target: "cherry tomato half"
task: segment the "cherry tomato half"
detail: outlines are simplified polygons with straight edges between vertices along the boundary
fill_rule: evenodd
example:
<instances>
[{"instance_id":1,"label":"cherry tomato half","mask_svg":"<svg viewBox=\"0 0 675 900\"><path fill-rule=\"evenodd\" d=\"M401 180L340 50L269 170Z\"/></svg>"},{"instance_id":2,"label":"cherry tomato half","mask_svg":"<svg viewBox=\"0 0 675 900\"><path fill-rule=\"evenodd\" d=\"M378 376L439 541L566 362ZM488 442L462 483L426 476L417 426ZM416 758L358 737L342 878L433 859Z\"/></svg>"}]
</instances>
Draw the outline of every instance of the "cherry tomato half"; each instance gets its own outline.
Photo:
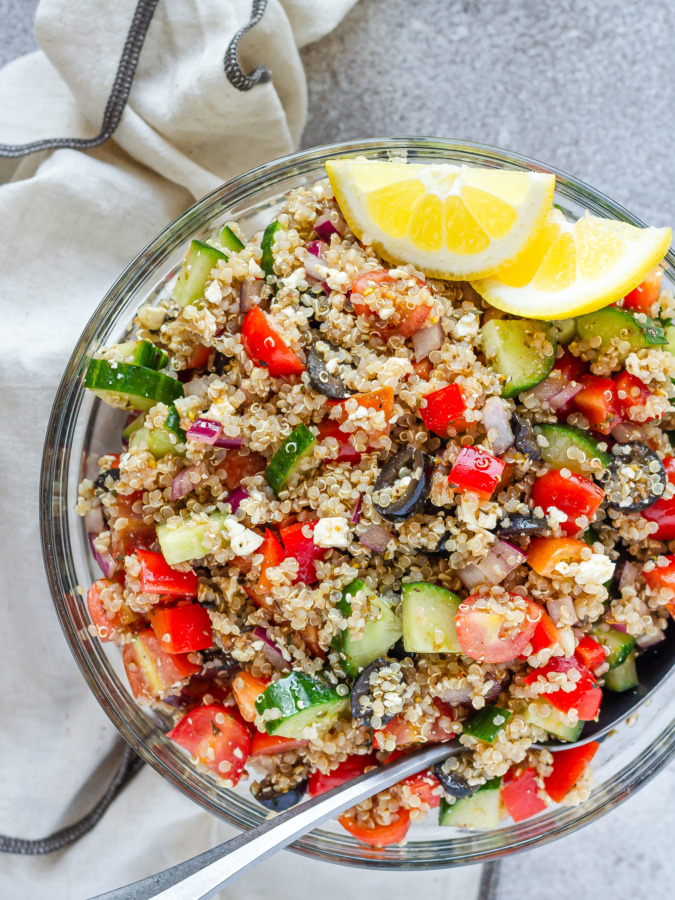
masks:
<instances>
[{"instance_id":1,"label":"cherry tomato half","mask_svg":"<svg viewBox=\"0 0 675 900\"><path fill-rule=\"evenodd\" d=\"M542 615L542 610L530 599L510 592L497 604L492 597L477 594L469 597L461 603L455 617L455 622L458 641L463 653L479 661L489 663L500 663L512 660L519 656L532 638ZM507 614L517 613L517 622L507 618Z\"/></svg>"}]
</instances>

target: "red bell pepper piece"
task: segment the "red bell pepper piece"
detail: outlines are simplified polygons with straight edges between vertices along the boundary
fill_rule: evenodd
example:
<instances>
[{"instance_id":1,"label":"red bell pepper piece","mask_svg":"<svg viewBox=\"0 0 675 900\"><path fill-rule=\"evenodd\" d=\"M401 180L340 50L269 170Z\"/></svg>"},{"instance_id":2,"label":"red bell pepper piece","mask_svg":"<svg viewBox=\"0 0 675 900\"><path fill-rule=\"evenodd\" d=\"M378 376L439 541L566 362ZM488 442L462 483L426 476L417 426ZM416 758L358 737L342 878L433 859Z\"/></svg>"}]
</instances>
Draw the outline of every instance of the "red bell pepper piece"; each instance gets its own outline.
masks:
<instances>
[{"instance_id":1,"label":"red bell pepper piece","mask_svg":"<svg viewBox=\"0 0 675 900\"><path fill-rule=\"evenodd\" d=\"M592 672L605 662L606 656L604 649L601 644L589 635L584 635L579 642L575 651L575 656L581 664Z\"/></svg>"},{"instance_id":2,"label":"red bell pepper piece","mask_svg":"<svg viewBox=\"0 0 675 900\"><path fill-rule=\"evenodd\" d=\"M232 692L240 712L243 718L246 722L253 722L258 714L255 705L256 699L263 693L270 683L270 679L260 678L253 675L247 671L243 671L234 678L232 685Z\"/></svg>"},{"instance_id":3,"label":"red bell pepper piece","mask_svg":"<svg viewBox=\"0 0 675 900\"><path fill-rule=\"evenodd\" d=\"M447 437L449 426L458 432L464 430L467 426L464 416L466 406L461 389L456 383L425 395L423 405L419 408L419 413L426 428L441 437Z\"/></svg>"},{"instance_id":4,"label":"red bell pepper piece","mask_svg":"<svg viewBox=\"0 0 675 900\"><path fill-rule=\"evenodd\" d=\"M532 491L532 499L535 505L541 507L546 514L552 506L567 514L567 520L561 524L561 529L569 535L574 535L581 531L575 520L581 516L586 516L591 522L603 499L605 492L593 482L582 476L572 472L569 477L564 477L559 470L551 470L536 479Z\"/></svg>"},{"instance_id":5,"label":"red bell pepper piece","mask_svg":"<svg viewBox=\"0 0 675 900\"><path fill-rule=\"evenodd\" d=\"M658 530L650 536L658 540L665 541L675 540L675 497L668 499L660 499L650 507L641 513L642 517L658 524ZM663 462L669 483L675 484L675 459L671 455L664 457Z\"/></svg>"},{"instance_id":6,"label":"red bell pepper piece","mask_svg":"<svg viewBox=\"0 0 675 900\"><path fill-rule=\"evenodd\" d=\"M560 358L556 359L553 370L561 372L566 382L580 382L582 377L588 373L588 364L579 357L576 357L566 350Z\"/></svg>"},{"instance_id":7,"label":"red bell pepper piece","mask_svg":"<svg viewBox=\"0 0 675 900\"><path fill-rule=\"evenodd\" d=\"M634 417L645 405L652 393L642 381L628 372L624 371L613 377L617 388L617 396L623 417L631 421L635 421ZM654 417L650 417L639 421L652 421Z\"/></svg>"},{"instance_id":8,"label":"red bell pepper piece","mask_svg":"<svg viewBox=\"0 0 675 900\"><path fill-rule=\"evenodd\" d=\"M213 647L213 638L210 618L208 612L198 604L191 604L172 608L161 608L155 609L149 614L150 622L163 650L172 654L193 652Z\"/></svg>"},{"instance_id":9,"label":"red bell pepper piece","mask_svg":"<svg viewBox=\"0 0 675 900\"><path fill-rule=\"evenodd\" d=\"M546 680L549 673L566 673L575 668L580 675L572 691L566 691L561 688L551 692L547 692L539 695L564 713L574 708L577 710L579 719L583 721L590 721L596 718L602 698L602 692L590 671L576 660L571 660L561 657L554 657L544 666L534 670L524 679L526 684L530 685L535 683L539 678Z\"/></svg>"},{"instance_id":10,"label":"red bell pepper piece","mask_svg":"<svg viewBox=\"0 0 675 900\"><path fill-rule=\"evenodd\" d=\"M532 648L532 654L536 654L541 650L551 648L558 640L558 631L553 621L546 611L542 609L541 616L530 641Z\"/></svg>"},{"instance_id":11,"label":"red bell pepper piece","mask_svg":"<svg viewBox=\"0 0 675 900\"><path fill-rule=\"evenodd\" d=\"M308 790L310 797L315 797L343 784L365 773L365 768L379 765L374 754L358 755L354 753L327 774L317 771L312 772L309 777Z\"/></svg>"},{"instance_id":12,"label":"red bell pepper piece","mask_svg":"<svg viewBox=\"0 0 675 900\"><path fill-rule=\"evenodd\" d=\"M357 404L362 407L367 409L384 410L386 424L382 431L382 434L389 434L390 428L390 420L392 416L394 407L394 392L392 387L387 387L364 393L352 395L352 399L356 400ZM344 406L344 401L330 402L330 406L339 409L339 414L337 420L340 425L350 419L350 414Z\"/></svg>"},{"instance_id":13,"label":"red bell pepper piece","mask_svg":"<svg viewBox=\"0 0 675 900\"><path fill-rule=\"evenodd\" d=\"M342 430L338 421L330 419L326 419L318 424L318 434L319 442L323 442L328 438L333 438L338 442L339 446L337 457L332 460L326 460L327 463L345 461L355 464L359 462L363 454L359 451L355 449L349 441L349 434Z\"/></svg>"},{"instance_id":14,"label":"red bell pepper piece","mask_svg":"<svg viewBox=\"0 0 675 900\"><path fill-rule=\"evenodd\" d=\"M652 589L657 590L664 588L675 589L675 555L671 554L664 557L668 561L666 566L656 565L652 570L643 570L642 574L646 582Z\"/></svg>"},{"instance_id":15,"label":"red bell pepper piece","mask_svg":"<svg viewBox=\"0 0 675 900\"><path fill-rule=\"evenodd\" d=\"M132 641L123 646L123 662L128 680L133 694L140 703L146 703L153 699L159 699L173 686L199 671L200 666L191 662L186 654L170 654L163 649L152 628L148 628L136 635Z\"/></svg>"},{"instance_id":16,"label":"red bell pepper piece","mask_svg":"<svg viewBox=\"0 0 675 900\"><path fill-rule=\"evenodd\" d=\"M594 756L599 746L598 742L592 741L584 745L554 752L553 757L553 770L544 780L546 791L552 800L556 802L562 801L579 779Z\"/></svg>"},{"instance_id":17,"label":"red bell pepper piece","mask_svg":"<svg viewBox=\"0 0 675 900\"><path fill-rule=\"evenodd\" d=\"M256 587L256 591L261 594L269 592L272 586L272 584L266 574L268 568L276 567L280 565L287 556L280 542L270 529L266 529L264 539L259 551L263 556L260 573Z\"/></svg>"},{"instance_id":18,"label":"red bell pepper piece","mask_svg":"<svg viewBox=\"0 0 675 900\"><path fill-rule=\"evenodd\" d=\"M248 731L225 707L217 704L197 708L186 714L167 735L186 750L201 763L233 786L240 780L249 754L250 740Z\"/></svg>"},{"instance_id":19,"label":"red bell pepper piece","mask_svg":"<svg viewBox=\"0 0 675 900\"><path fill-rule=\"evenodd\" d=\"M164 595L170 597L196 597L198 592L198 579L194 571L179 571L171 567L165 560L162 554L146 550L139 550L135 552L141 566L140 578L141 588L144 593Z\"/></svg>"},{"instance_id":20,"label":"red bell pepper piece","mask_svg":"<svg viewBox=\"0 0 675 900\"><path fill-rule=\"evenodd\" d=\"M273 755L286 753L298 749L307 745L309 741L278 736L259 732L255 732L251 740L250 753L250 757Z\"/></svg>"},{"instance_id":21,"label":"red bell pepper piece","mask_svg":"<svg viewBox=\"0 0 675 900\"><path fill-rule=\"evenodd\" d=\"M449 481L461 490L475 492L485 498L489 498L493 492L501 477L505 466L504 462L481 448L470 446L464 446L460 452L453 465L449 475Z\"/></svg>"},{"instance_id":22,"label":"red bell pepper piece","mask_svg":"<svg viewBox=\"0 0 675 900\"><path fill-rule=\"evenodd\" d=\"M288 555L294 557L299 563L297 582L311 584L318 580L315 567L315 561L323 559L328 549L316 545L311 537L306 537L303 530L307 528L313 530L317 522L299 522L293 525L280 529L280 535L285 550Z\"/></svg>"},{"instance_id":23,"label":"red bell pepper piece","mask_svg":"<svg viewBox=\"0 0 675 900\"><path fill-rule=\"evenodd\" d=\"M621 408L619 402L617 388L613 380L589 374L581 377L580 382L584 387L573 399L574 408L586 417L592 430L607 434L621 421Z\"/></svg>"},{"instance_id":24,"label":"red bell pepper piece","mask_svg":"<svg viewBox=\"0 0 675 900\"><path fill-rule=\"evenodd\" d=\"M530 767L514 775L506 774L501 789L501 797L514 822L520 822L546 809L546 803L539 795L534 770Z\"/></svg>"},{"instance_id":25,"label":"red bell pepper piece","mask_svg":"<svg viewBox=\"0 0 675 900\"><path fill-rule=\"evenodd\" d=\"M248 356L257 367L266 367L271 375L275 377L294 374L299 375L304 371L305 367L297 356L270 325L264 312L257 306L253 306L251 310L247 313L241 327L242 344Z\"/></svg>"},{"instance_id":26,"label":"red bell pepper piece","mask_svg":"<svg viewBox=\"0 0 675 900\"><path fill-rule=\"evenodd\" d=\"M623 303L623 308L634 311L651 315L651 308L654 302L658 299L660 294L663 271L660 267L656 267L645 279L642 283L632 291L625 296Z\"/></svg>"},{"instance_id":27,"label":"red bell pepper piece","mask_svg":"<svg viewBox=\"0 0 675 900\"><path fill-rule=\"evenodd\" d=\"M533 570L542 575L549 576L555 571L555 566L561 562L570 563L580 561L582 557L582 552L588 545L583 541L573 538L536 537L532 540L528 548L527 563Z\"/></svg>"}]
</instances>

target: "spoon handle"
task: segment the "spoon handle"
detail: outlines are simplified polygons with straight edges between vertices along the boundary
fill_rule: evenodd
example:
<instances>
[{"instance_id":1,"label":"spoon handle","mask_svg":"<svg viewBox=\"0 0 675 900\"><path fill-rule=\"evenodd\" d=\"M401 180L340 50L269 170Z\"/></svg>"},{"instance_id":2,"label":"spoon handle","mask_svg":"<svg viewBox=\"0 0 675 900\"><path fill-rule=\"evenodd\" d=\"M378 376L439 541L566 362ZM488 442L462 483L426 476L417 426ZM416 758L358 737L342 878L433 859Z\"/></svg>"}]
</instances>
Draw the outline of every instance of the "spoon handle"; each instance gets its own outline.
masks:
<instances>
[{"instance_id":1,"label":"spoon handle","mask_svg":"<svg viewBox=\"0 0 675 900\"><path fill-rule=\"evenodd\" d=\"M291 843L325 821L338 815L359 802L411 775L423 770L459 752L462 748L457 741L417 749L388 765L381 766L318 797L302 803L199 855L161 872L121 888L99 895L90 900L193 900L206 900L250 868Z\"/></svg>"}]
</instances>

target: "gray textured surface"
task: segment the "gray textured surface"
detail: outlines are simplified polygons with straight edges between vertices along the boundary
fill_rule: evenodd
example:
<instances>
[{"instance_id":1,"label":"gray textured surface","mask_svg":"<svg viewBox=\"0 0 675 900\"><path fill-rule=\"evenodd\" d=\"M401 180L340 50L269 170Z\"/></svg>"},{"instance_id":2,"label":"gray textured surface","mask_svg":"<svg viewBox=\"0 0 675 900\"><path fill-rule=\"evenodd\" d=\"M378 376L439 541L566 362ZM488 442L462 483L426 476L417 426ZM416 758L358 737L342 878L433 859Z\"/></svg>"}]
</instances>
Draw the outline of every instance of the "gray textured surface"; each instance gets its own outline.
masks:
<instances>
[{"instance_id":1,"label":"gray textured surface","mask_svg":"<svg viewBox=\"0 0 675 900\"><path fill-rule=\"evenodd\" d=\"M675 170L672 48L675 14L673 0L550 0L363 0L332 35L303 51L309 79L310 115L303 146L350 138L396 134L424 134L478 140L522 152L571 172L601 189L652 224L670 224L675 218ZM608 817L559 842L505 861L497 900L559 900L595 898L669 900L674 896L675 771L672 767ZM0 0L0 64L34 48L32 16L37 0Z\"/></svg>"}]
</instances>

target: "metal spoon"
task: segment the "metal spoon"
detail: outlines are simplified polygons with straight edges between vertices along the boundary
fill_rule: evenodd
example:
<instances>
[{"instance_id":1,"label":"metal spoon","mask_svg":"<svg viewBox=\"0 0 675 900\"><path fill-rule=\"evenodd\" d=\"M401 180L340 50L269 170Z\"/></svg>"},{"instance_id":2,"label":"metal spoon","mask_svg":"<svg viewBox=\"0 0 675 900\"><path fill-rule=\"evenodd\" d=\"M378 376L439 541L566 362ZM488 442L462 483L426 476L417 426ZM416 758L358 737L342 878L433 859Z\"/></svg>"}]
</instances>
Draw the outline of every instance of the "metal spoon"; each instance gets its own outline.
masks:
<instances>
[{"instance_id":1,"label":"metal spoon","mask_svg":"<svg viewBox=\"0 0 675 900\"><path fill-rule=\"evenodd\" d=\"M428 768L466 749L456 741L416 749L387 766L381 766L318 797L304 802L205 852L155 875L95 897L90 900L206 900L248 870L324 822L338 815L363 800L411 775ZM598 721L586 723L581 738L573 743L544 745L553 751L581 745L604 736L639 707L672 672L675 665L675 629L669 629L665 640L656 648L650 648L640 658L640 683L635 689L622 693L606 692ZM534 744L533 748L540 749L544 746Z\"/></svg>"}]
</instances>

